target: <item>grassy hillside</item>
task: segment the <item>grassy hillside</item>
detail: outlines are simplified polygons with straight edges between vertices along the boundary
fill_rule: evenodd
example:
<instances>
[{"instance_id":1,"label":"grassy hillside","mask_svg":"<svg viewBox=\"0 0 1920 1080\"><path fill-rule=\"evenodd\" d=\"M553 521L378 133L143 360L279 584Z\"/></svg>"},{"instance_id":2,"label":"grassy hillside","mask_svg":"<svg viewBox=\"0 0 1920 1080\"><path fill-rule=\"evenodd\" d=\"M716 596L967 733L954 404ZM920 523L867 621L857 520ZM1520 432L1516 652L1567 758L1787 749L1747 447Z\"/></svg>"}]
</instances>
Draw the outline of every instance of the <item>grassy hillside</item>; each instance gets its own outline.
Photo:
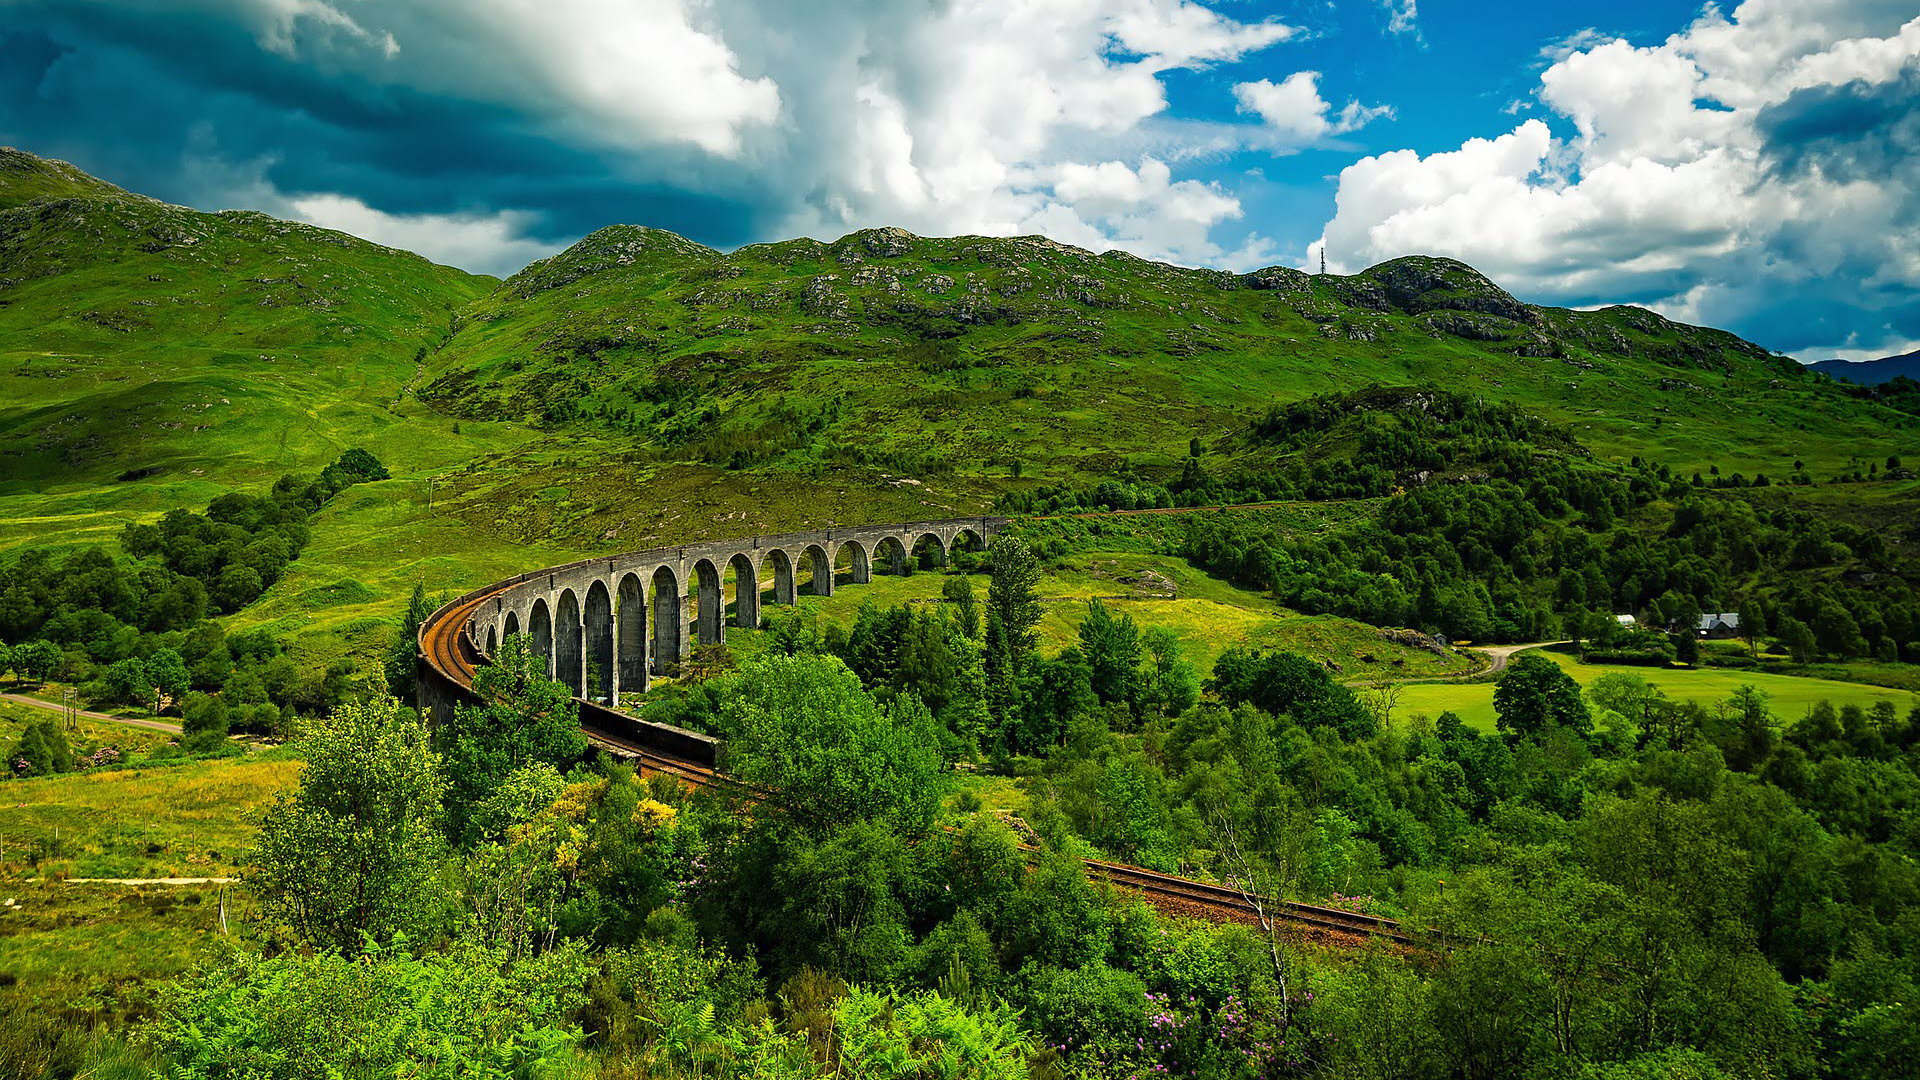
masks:
<instances>
[{"instance_id":1,"label":"grassy hillside","mask_svg":"<svg viewBox=\"0 0 1920 1080\"><path fill-rule=\"evenodd\" d=\"M1040 652L1050 655L1076 645L1089 600L1099 596L1115 616L1130 616L1141 629L1165 628L1177 635L1182 657L1194 663L1201 676L1210 675L1221 652L1234 647L1292 651L1338 665L1343 680L1451 677L1471 673L1481 661L1455 652L1443 656L1387 639L1371 626L1334 616L1304 616L1259 593L1241 589L1205 574L1178 557L1122 550L1077 552L1049 567L1036 584L1044 612L1037 629ZM850 629L861 605L939 604L947 574L922 572L905 577L876 574L868 585L854 585L846 574L833 597L799 596L797 605L804 616ZM767 631L728 629L728 646L742 660L768 648ZM983 573L969 577L975 595L984 599L990 579Z\"/></svg>"},{"instance_id":2,"label":"grassy hillside","mask_svg":"<svg viewBox=\"0 0 1920 1080\"><path fill-rule=\"evenodd\" d=\"M371 449L395 474L326 508L307 556L242 621L327 640L321 651L368 648L414 581L447 591L578 554L777 529L982 512L1008 491L1129 476L1166 483L1195 444L1214 473L1350 454L1349 437L1286 448L1249 437L1249 425L1274 404L1365 385L1427 383L1508 401L1543 417L1602 460L1641 456L1674 466L1784 476L1798 459L1819 479L1896 453L1920 459L1920 420L1862 400L1741 339L1624 307L1581 313L1524 305L1466 266L1438 258L1403 258L1350 277L1190 270L1028 238L920 238L892 228L717 252L663 231L616 225L499 283L327 230L242 212L202 213L138 197L62 164L7 150L0 160L0 548L111 542L126 523L324 464L350 445ZM1913 482L1800 488L1791 497L1866 525L1911 513Z\"/></svg>"},{"instance_id":3,"label":"grassy hillside","mask_svg":"<svg viewBox=\"0 0 1920 1080\"><path fill-rule=\"evenodd\" d=\"M64 161L46 159L9 147L0 146L0 209L8 209L39 200L81 197L103 197L139 200L143 198L93 176Z\"/></svg>"},{"instance_id":4,"label":"grassy hillside","mask_svg":"<svg viewBox=\"0 0 1920 1080\"><path fill-rule=\"evenodd\" d=\"M428 398L453 415L512 419L643 442L664 459L778 473L905 476L963 492L966 478L1101 477L1127 466L1173 470L1196 437L1212 450L1268 404L1371 383L1467 386L1562 422L1602 455L1651 457L1676 467L1786 473L1799 458L1817 470L1838 468L1867 446L1920 446L1920 423L1852 400L1791 362L1726 333L1672 323L1638 308L1579 312L1524 305L1463 264L1427 257L1400 258L1351 277L1310 276L1276 267L1244 275L1159 265L1114 252L1099 255L1036 238L920 238L895 229L860 231L829 245L801 239L721 254L660 231L617 226L525 270L462 313L456 335L433 358Z\"/></svg>"},{"instance_id":5,"label":"grassy hillside","mask_svg":"<svg viewBox=\"0 0 1920 1080\"><path fill-rule=\"evenodd\" d=\"M364 445L404 466L465 460L486 442L453 443L405 393L423 355L446 335L452 312L488 290L492 281L331 231L240 212L207 214L130 195L64 165L5 150L0 156L0 505L44 540L49 519L85 531L92 516L191 505L224 488L263 483L290 469L316 468L348 446Z\"/></svg>"}]
</instances>

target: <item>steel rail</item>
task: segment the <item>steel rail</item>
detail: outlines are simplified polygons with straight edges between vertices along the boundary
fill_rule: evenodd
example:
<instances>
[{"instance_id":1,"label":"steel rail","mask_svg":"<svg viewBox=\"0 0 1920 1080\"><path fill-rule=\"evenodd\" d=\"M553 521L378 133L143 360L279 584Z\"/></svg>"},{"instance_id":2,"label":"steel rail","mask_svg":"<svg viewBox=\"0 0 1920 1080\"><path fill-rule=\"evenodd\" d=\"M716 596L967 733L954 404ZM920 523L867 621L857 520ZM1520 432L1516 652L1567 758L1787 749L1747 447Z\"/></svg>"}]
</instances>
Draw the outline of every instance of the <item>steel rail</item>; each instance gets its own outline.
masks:
<instances>
[{"instance_id":1,"label":"steel rail","mask_svg":"<svg viewBox=\"0 0 1920 1080\"><path fill-rule=\"evenodd\" d=\"M472 614L492 597L534 576L530 574L472 591L442 606L422 623L417 637L421 656L446 682L472 696L475 673L483 659L467 631ZM1257 918L1258 910L1240 890L1105 860L1083 859L1088 871L1134 893L1198 906L1231 918ZM673 776L696 788L716 790L743 786L714 769L643 744L620 733L583 722L581 731L590 744L634 761L642 770ZM1379 936L1408 945L1422 942L1392 919L1301 902L1283 901L1268 908L1269 915L1297 926L1348 935Z\"/></svg>"}]
</instances>

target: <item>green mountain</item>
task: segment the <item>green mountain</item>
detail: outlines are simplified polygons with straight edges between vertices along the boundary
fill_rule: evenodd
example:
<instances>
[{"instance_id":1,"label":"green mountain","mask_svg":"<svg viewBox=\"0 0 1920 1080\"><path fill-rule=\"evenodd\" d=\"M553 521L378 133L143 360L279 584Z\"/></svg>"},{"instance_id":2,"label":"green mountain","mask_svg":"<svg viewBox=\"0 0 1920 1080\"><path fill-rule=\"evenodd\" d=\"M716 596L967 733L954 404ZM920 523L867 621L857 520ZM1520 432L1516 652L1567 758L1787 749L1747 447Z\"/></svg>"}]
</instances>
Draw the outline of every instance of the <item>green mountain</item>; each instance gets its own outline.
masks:
<instances>
[{"instance_id":1,"label":"green mountain","mask_svg":"<svg viewBox=\"0 0 1920 1080\"><path fill-rule=\"evenodd\" d=\"M66 164L0 150L0 546L111 541L126 521L204 503L233 488L260 490L287 471L316 471L348 447L363 446L404 468L441 467L470 459L493 435L426 437L441 418L413 401L407 390L423 356L446 336L453 312L488 292L496 282L340 233L245 212L204 213L129 194Z\"/></svg>"},{"instance_id":2,"label":"green mountain","mask_svg":"<svg viewBox=\"0 0 1920 1080\"><path fill-rule=\"evenodd\" d=\"M1127 468L1176 469L1193 439L1225 453L1253 415L1276 402L1369 385L1431 384L1481 392L1563 422L1600 453L1657 459L1676 467L1788 473L1795 458L1840 466L1863 444L1916 441L1910 421L1849 399L1793 362L1725 332L1677 324L1637 307L1571 311L1523 304L1465 264L1427 256L1396 259L1353 276L1312 276L1278 266L1245 274L1177 268L1110 251L1099 255L1036 237L924 239L893 228L857 232L828 245L803 239L721 253L657 230L616 225L524 270L460 313L458 332L432 359L426 397L449 414L605 432L651 446L670 459L735 469L863 469L929 481L955 476L1091 478Z\"/></svg>"},{"instance_id":3,"label":"green mountain","mask_svg":"<svg viewBox=\"0 0 1920 1080\"><path fill-rule=\"evenodd\" d=\"M445 337L453 311L485 293L494 282L339 233L247 212L204 213L128 194L61 164L6 150L0 161L0 356L0 493L109 482L127 474L175 479L197 475L242 482L328 461L346 445L379 437L421 356Z\"/></svg>"},{"instance_id":4,"label":"green mountain","mask_svg":"<svg viewBox=\"0 0 1920 1080\"><path fill-rule=\"evenodd\" d=\"M405 489L369 485L327 512L343 532L333 570L325 520L301 572L383 584L428 563L448 583L529 557L517 545L578 553L697 536L845 521L969 514L1045 485L1172 481L1195 446L1217 476L1273 457L1251 430L1273 405L1370 386L1428 385L1481 395L1541 416L1605 459L1644 458L1682 470L1833 474L1891 454L1920 457L1920 420L1867 400L1739 338L1628 307L1575 311L1526 305L1460 262L1404 257L1352 276L1186 269L1034 238L923 238L895 229L862 230L829 244L804 238L721 253L660 230L614 225L500 283L332 231L246 212L203 213L132 195L64 164L9 150L0 158L0 546L107 538L126 521L325 464L351 445L373 450Z\"/></svg>"}]
</instances>

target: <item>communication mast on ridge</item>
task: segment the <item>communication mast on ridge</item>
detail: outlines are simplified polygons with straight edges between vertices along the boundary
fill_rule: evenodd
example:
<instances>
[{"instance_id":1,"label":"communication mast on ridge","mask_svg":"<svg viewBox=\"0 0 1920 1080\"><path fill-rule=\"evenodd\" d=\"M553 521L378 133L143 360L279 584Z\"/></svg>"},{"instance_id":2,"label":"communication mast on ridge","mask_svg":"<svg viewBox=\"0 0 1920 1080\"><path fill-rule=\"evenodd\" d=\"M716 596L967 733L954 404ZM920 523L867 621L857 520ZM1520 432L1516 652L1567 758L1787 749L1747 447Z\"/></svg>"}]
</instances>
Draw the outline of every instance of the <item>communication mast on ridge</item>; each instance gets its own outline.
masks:
<instances>
[{"instance_id":1,"label":"communication mast on ridge","mask_svg":"<svg viewBox=\"0 0 1920 1080\"><path fill-rule=\"evenodd\" d=\"M1320 255L1320 268L1319 273L1324 276L1327 272L1326 263L1326 253L1324 243Z\"/></svg>"}]
</instances>

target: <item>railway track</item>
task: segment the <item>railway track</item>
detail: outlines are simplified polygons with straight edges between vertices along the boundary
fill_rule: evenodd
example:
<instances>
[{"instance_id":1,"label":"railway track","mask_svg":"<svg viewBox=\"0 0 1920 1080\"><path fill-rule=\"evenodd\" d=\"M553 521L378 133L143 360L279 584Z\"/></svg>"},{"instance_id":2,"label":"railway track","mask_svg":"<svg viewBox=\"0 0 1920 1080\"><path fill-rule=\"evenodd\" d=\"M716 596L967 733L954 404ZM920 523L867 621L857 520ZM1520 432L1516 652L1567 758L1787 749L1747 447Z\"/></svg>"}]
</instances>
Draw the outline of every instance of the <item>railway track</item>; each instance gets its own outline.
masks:
<instances>
[{"instance_id":1,"label":"railway track","mask_svg":"<svg viewBox=\"0 0 1920 1080\"><path fill-rule=\"evenodd\" d=\"M1119 863L1083 859L1091 872L1104 877L1117 886L1153 898L1164 898L1174 903L1167 906L1185 905L1246 920L1256 920L1258 908L1237 888L1189 879ZM1391 919L1317 905L1286 901L1270 905L1268 915L1299 927L1342 935L1379 936L1405 944L1419 944L1419 940Z\"/></svg>"},{"instance_id":2,"label":"railway track","mask_svg":"<svg viewBox=\"0 0 1920 1080\"><path fill-rule=\"evenodd\" d=\"M1116 886L1139 894L1164 911L1219 920L1257 921L1258 911L1239 890L1113 862L1085 859L1089 873L1102 876ZM472 613L511 584L473 592L441 608L420 627L419 643L422 656L442 677L470 694L481 656L463 631ZM592 724L582 724L582 732L590 744L633 761L642 770L673 776L692 787L709 790L738 785L714 769L652 748L626 734ZM1319 932L1347 939L1380 936L1399 943L1418 944L1420 940L1390 919L1315 905L1284 901L1269 907L1268 914L1306 932Z\"/></svg>"},{"instance_id":3,"label":"railway track","mask_svg":"<svg viewBox=\"0 0 1920 1080\"><path fill-rule=\"evenodd\" d=\"M725 779L712 769L665 754L615 733L584 724L581 731L590 744L628 759L644 771L673 776L694 787L709 790L718 790L728 785Z\"/></svg>"},{"instance_id":4,"label":"railway track","mask_svg":"<svg viewBox=\"0 0 1920 1080\"><path fill-rule=\"evenodd\" d=\"M476 609L507 586L502 586L471 594L441 609L423 623L419 633L421 652L428 662L450 681L471 691L479 658L461 630Z\"/></svg>"}]
</instances>

